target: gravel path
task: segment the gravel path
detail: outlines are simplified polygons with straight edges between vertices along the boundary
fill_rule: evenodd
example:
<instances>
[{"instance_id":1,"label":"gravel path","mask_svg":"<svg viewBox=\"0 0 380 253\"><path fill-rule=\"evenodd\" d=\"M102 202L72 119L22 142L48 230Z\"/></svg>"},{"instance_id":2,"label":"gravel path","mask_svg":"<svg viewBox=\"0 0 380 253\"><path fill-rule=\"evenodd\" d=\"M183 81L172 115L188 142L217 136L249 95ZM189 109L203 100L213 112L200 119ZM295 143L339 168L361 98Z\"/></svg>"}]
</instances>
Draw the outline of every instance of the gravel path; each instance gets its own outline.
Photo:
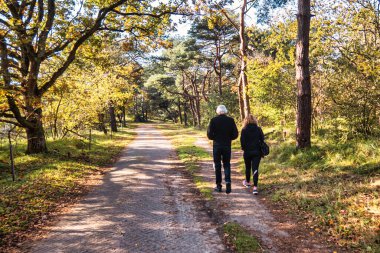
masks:
<instances>
[{"instance_id":1,"label":"gravel path","mask_svg":"<svg viewBox=\"0 0 380 253\"><path fill-rule=\"evenodd\" d=\"M173 148L168 140L157 130L150 125L143 125L137 129L138 136L123 153L121 157L112 170L106 174L102 183L79 203L74 206L71 211L63 215L55 225L46 229L45 237L24 247L24 251L37 253L70 252L175 252L226 252L215 226L207 215L202 213L192 201L193 194L188 187L192 183L175 169L176 164Z\"/></svg>"}]
</instances>

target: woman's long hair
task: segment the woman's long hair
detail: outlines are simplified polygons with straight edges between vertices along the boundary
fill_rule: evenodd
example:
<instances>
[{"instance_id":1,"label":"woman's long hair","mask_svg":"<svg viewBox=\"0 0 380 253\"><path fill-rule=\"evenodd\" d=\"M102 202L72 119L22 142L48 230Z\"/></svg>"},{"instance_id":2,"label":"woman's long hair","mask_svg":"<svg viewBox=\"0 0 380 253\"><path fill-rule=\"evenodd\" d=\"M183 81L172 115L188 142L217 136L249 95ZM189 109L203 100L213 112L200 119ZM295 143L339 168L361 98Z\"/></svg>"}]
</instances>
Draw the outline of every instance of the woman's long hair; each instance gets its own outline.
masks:
<instances>
[{"instance_id":1,"label":"woman's long hair","mask_svg":"<svg viewBox=\"0 0 380 253\"><path fill-rule=\"evenodd\" d=\"M252 114L248 114L243 121L243 128L244 128L249 124L251 124L258 125L258 121L257 120Z\"/></svg>"}]
</instances>

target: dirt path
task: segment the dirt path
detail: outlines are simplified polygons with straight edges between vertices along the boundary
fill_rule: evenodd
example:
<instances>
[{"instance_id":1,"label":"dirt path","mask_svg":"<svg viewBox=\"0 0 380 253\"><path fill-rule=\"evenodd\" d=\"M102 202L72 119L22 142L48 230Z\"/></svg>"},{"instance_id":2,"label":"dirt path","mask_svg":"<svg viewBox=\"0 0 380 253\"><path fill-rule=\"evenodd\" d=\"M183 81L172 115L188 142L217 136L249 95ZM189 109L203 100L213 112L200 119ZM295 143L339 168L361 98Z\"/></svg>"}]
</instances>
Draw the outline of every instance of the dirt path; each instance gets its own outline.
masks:
<instances>
[{"instance_id":1,"label":"dirt path","mask_svg":"<svg viewBox=\"0 0 380 253\"><path fill-rule=\"evenodd\" d=\"M177 170L172 169L176 162L173 158L173 148L168 140L160 132L148 124L137 128L138 135L134 142L130 144L112 170L106 174L102 183L84 199L73 207L71 211L63 215L55 225L46 229L47 231L43 239L25 245L23 251L36 253L55 252L196 252L226 252L215 226L207 215L198 211L198 207L191 201L193 194L187 186L192 183Z\"/></svg>"},{"instance_id":2,"label":"dirt path","mask_svg":"<svg viewBox=\"0 0 380 253\"><path fill-rule=\"evenodd\" d=\"M234 152L232 156L232 168L231 172L232 184L232 193L228 195L224 193L213 192L215 199L214 204L216 209L222 213L221 216L226 218L225 222L230 221L235 221L252 232L260 240L267 252L311 252L315 253L320 252L333 252L333 250L321 242L320 238L315 238L310 236L310 231L300 227L295 223L289 220L284 217L281 221L276 217L275 212L280 210L269 210L263 203L262 197L253 195L251 190L242 186L243 176L237 170L237 164L242 155L240 152ZM205 148L210 154L210 160L201 164L201 175L205 180L214 184L214 171L212 165L212 147L206 138L199 137L194 145Z\"/></svg>"}]
</instances>

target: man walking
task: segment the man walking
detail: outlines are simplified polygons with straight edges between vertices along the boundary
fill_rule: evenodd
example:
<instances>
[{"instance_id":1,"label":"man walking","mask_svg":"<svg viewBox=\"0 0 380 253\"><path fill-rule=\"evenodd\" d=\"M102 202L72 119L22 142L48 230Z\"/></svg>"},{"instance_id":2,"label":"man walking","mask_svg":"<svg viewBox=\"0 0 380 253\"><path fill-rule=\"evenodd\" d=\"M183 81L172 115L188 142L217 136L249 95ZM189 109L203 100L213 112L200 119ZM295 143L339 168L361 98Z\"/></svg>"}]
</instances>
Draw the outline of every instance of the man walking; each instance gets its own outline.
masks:
<instances>
[{"instance_id":1,"label":"man walking","mask_svg":"<svg viewBox=\"0 0 380 253\"><path fill-rule=\"evenodd\" d=\"M207 130L207 135L210 140L213 140L213 156L214 166L216 178L216 186L215 190L221 193L222 189L222 185L221 162L223 162L223 166L224 170L226 187L226 192L228 195L231 191L231 167L230 163L231 157L231 141L238 137L238 131L234 119L226 115L228 111L224 105L219 105L216 110L217 116L211 119L210 123Z\"/></svg>"}]
</instances>

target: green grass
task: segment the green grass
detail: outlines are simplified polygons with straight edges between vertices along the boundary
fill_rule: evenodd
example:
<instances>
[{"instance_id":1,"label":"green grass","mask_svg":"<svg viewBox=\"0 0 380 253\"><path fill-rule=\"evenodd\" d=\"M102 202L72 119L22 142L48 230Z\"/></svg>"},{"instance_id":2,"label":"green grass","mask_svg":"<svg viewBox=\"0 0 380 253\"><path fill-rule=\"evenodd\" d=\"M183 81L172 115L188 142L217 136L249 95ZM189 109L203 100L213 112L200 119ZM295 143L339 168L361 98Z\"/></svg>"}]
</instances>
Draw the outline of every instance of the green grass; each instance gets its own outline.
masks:
<instances>
[{"instance_id":1,"label":"green grass","mask_svg":"<svg viewBox=\"0 0 380 253\"><path fill-rule=\"evenodd\" d=\"M196 139L194 136L200 135L200 131L193 128L183 128L177 125L157 124L156 127L162 130L164 134L170 138L179 158L184 164L186 169L192 177L193 181L200 192L205 198L209 200L213 198L212 191L212 186L209 182L204 181L202 177L198 175L199 169L200 171L199 161L210 158L210 155L207 151L200 147L195 146Z\"/></svg>"},{"instance_id":2,"label":"green grass","mask_svg":"<svg viewBox=\"0 0 380 253\"><path fill-rule=\"evenodd\" d=\"M12 242L11 238L23 231L30 229L35 224L39 223L44 216L50 212L56 210L61 203L68 202L83 192L85 183L92 174L98 174L103 171L103 167L111 163L112 161L129 142L134 138L135 134L133 130L129 128L113 134L112 139L99 132L95 132L93 136L94 142L90 151L82 149L80 141L74 138L70 138L54 141L48 139L48 147L50 152L46 154L28 155L24 154L25 146L25 142L20 141L17 146L15 152L16 179L13 183L9 170L8 159L8 148L4 145L0 150L0 245L8 245Z\"/></svg>"},{"instance_id":3,"label":"green grass","mask_svg":"<svg viewBox=\"0 0 380 253\"><path fill-rule=\"evenodd\" d=\"M228 245L237 252L242 253L254 253L263 252L261 247L259 243L256 238L250 235L250 233L237 223L233 222L230 222L223 225L223 228L225 239L226 240Z\"/></svg>"},{"instance_id":4,"label":"green grass","mask_svg":"<svg viewBox=\"0 0 380 253\"><path fill-rule=\"evenodd\" d=\"M269 196L275 202L286 210L300 217L305 221L305 225L314 229L316 233L324 233L340 245L364 250L368 252L380 252L380 236L379 232L380 226L379 190L380 184L380 143L379 139L371 140L354 140L343 142L336 141L321 137L313 139L313 147L303 152L295 149L295 143L290 141L279 143L272 143L270 156L263 159L260 168L260 187L263 193Z\"/></svg>"}]
</instances>

